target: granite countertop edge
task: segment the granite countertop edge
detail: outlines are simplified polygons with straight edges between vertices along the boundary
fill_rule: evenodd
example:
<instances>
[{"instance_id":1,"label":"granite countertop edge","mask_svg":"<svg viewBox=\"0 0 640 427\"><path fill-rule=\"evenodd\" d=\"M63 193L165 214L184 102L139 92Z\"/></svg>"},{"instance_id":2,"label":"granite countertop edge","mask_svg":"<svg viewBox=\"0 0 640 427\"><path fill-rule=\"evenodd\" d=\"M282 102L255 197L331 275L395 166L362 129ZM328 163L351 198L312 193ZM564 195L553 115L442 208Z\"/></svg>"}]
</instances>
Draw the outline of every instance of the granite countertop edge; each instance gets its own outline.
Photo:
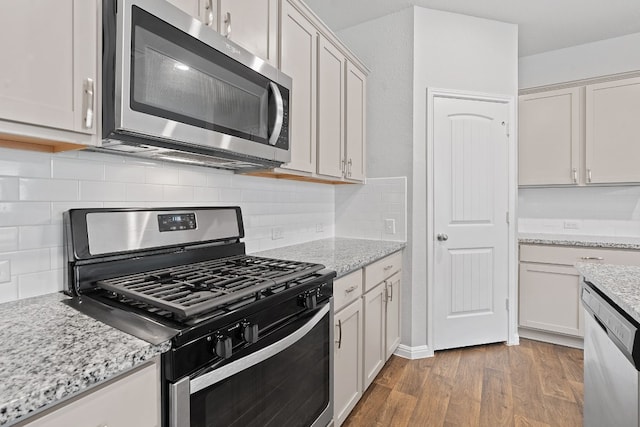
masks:
<instances>
[{"instance_id":1,"label":"granite countertop edge","mask_svg":"<svg viewBox=\"0 0 640 427\"><path fill-rule=\"evenodd\" d=\"M103 340L99 338L87 343L83 343L81 349L77 348L74 343L57 343L54 330L49 332L54 338L42 344L43 338L39 333L45 330L46 326L39 328L34 337L28 337L23 341L24 347L0 359L0 366L12 372L2 375L2 381L7 384L0 386L0 426L13 425L78 395L104 382L115 378L139 366L170 349L170 341L154 345L138 339L91 318L63 304L62 300L68 298L60 294L49 294L0 305L3 316L11 312L24 315L17 326L6 322L0 325L0 333L7 333L7 325L13 326L18 329L23 325L31 322L38 324L37 318L27 319L31 312L35 316L43 313L41 306L51 304L51 310L59 322L70 319L73 324L69 326L81 336L84 328L88 331L100 330L99 332L108 331L110 335L109 339ZM32 312L20 310L20 307L37 306L41 309ZM47 368L47 361L51 364L54 372ZM56 364L63 360L66 362L61 366ZM75 350L81 350L82 354L77 355Z\"/></svg>"},{"instance_id":2,"label":"granite countertop edge","mask_svg":"<svg viewBox=\"0 0 640 427\"><path fill-rule=\"evenodd\" d=\"M279 248L256 252L252 254L257 256L315 263L324 265L327 269L334 270L339 278L364 267L376 261L401 250L405 248L407 243L403 241L396 241L374 240L341 237L317 240Z\"/></svg>"},{"instance_id":3,"label":"granite countertop edge","mask_svg":"<svg viewBox=\"0 0 640 427\"><path fill-rule=\"evenodd\" d=\"M602 248L623 249L640 250L640 238L616 236L601 236L591 235L587 236L550 234L546 233L520 233L518 240L520 244L556 245L561 246L568 246Z\"/></svg>"},{"instance_id":4,"label":"granite countertop edge","mask_svg":"<svg viewBox=\"0 0 640 427\"><path fill-rule=\"evenodd\" d=\"M640 323L640 267L632 266L581 262L575 264L576 269L582 276L616 304L637 322Z\"/></svg>"}]
</instances>

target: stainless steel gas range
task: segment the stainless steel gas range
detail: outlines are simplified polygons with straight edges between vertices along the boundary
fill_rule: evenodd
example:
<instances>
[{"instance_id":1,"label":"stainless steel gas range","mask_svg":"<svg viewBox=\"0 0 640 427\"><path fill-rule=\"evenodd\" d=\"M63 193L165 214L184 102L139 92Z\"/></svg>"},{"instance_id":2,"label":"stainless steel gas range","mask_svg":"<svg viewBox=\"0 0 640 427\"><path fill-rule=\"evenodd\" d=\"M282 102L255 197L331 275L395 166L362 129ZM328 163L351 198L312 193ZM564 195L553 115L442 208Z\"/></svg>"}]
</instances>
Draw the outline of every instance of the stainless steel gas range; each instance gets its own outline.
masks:
<instances>
[{"instance_id":1,"label":"stainless steel gas range","mask_svg":"<svg viewBox=\"0 0 640 427\"><path fill-rule=\"evenodd\" d=\"M239 207L199 207L193 208L121 209L76 209L65 213L65 228L67 293L74 297L67 303L82 312L151 343L171 341L172 349L162 356L163 425L167 427L252 426L328 426L332 421L333 408L332 295L334 273L321 265L249 256L245 254L242 215Z\"/></svg>"}]
</instances>

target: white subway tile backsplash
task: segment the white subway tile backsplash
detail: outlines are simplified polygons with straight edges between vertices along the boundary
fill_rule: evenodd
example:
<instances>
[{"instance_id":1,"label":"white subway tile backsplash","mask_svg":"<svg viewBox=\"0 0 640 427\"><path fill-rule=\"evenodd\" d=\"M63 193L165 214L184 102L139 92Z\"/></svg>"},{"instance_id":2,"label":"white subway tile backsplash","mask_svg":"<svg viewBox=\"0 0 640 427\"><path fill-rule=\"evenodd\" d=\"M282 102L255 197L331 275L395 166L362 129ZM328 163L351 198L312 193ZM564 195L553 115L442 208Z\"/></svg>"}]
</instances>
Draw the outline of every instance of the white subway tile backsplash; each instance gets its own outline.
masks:
<instances>
[{"instance_id":1,"label":"white subway tile backsplash","mask_svg":"<svg viewBox=\"0 0 640 427\"><path fill-rule=\"evenodd\" d=\"M63 245L63 232L62 227L58 224L54 225L24 226L19 227L19 249L22 250L53 247Z\"/></svg>"},{"instance_id":2,"label":"white subway tile backsplash","mask_svg":"<svg viewBox=\"0 0 640 427\"><path fill-rule=\"evenodd\" d=\"M50 253L49 249L37 249L35 250L29 250L13 252L0 253L0 260L10 260L11 268L12 275L18 275L49 270L51 266L50 261Z\"/></svg>"},{"instance_id":3,"label":"white subway tile backsplash","mask_svg":"<svg viewBox=\"0 0 640 427\"><path fill-rule=\"evenodd\" d=\"M24 225L47 224L50 222L51 218L50 203L26 202L11 202L9 203L0 203L0 224L3 226L15 226Z\"/></svg>"},{"instance_id":4,"label":"white subway tile backsplash","mask_svg":"<svg viewBox=\"0 0 640 427\"><path fill-rule=\"evenodd\" d=\"M0 283L0 303L8 302L17 300L19 298L18 285L18 276L13 275L15 276L11 276L10 282Z\"/></svg>"},{"instance_id":5,"label":"white subway tile backsplash","mask_svg":"<svg viewBox=\"0 0 640 427\"><path fill-rule=\"evenodd\" d=\"M51 174L51 156L46 154L0 148L0 176L40 177L45 178L50 178Z\"/></svg>"},{"instance_id":6,"label":"white subway tile backsplash","mask_svg":"<svg viewBox=\"0 0 640 427\"><path fill-rule=\"evenodd\" d=\"M19 184L20 200L29 201L69 201L78 200L78 182L71 180L38 179L36 178L20 178Z\"/></svg>"},{"instance_id":7,"label":"white subway tile backsplash","mask_svg":"<svg viewBox=\"0 0 640 427\"><path fill-rule=\"evenodd\" d=\"M125 200L125 184L123 183L92 181L81 181L79 184L80 200L85 201L120 201Z\"/></svg>"},{"instance_id":8,"label":"white subway tile backsplash","mask_svg":"<svg viewBox=\"0 0 640 427\"><path fill-rule=\"evenodd\" d=\"M163 201L163 185L147 184L126 184L126 190L125 201Z\"/></svg>"},{"instance_id":9,"label":"white subway tile backsplash","mask_svg":"<svg viewBox=\"0 0 640 427\"><path fill-rule=\"evenodd\" d=\"M19 200L19 179L15 177L0 177L0 201L15 201Z\"/></svg>"},{"instance_id":10,"label":"white subway tile backsplash","mask_svg":"<svg viewBox=\"0 0 640 427\"><path fill-rule=\"evenodd\" d=\"M145 167L145 173L146 183L153 184L175 184L179 182L179 170L166 167Z\"/></svg>"},{"instance_id":11,"label":"white subway tile backsplash","mask_svg":"<svg viewBox=\"0 0 640 427\"><path fill-rule=\"evenodd\" d=\"M19 235L17 227L4 227L0 229L0 252L9 252L14 251L18 249L18 237Z\"/></svg>"},{"instance_id":12,"label":"white subway tile backsplash","mask_svg":"<svg viewBox=\"0 0 640 427\"><path fill-rule=\"evenodd\" d=\"M69 209L110 207L223 206L241 206L245 223L247 252L251 252L333 236L335 232L334 208L337 198L332 185L269 179L234 174L228 171L185 166L94 152L79 152L48 154L0 149L0 259L9 259L12 265L12 282L0 285L0 302L58 291L63 287L63 251L62 214ZM283 239L272 240L271 231L273 227L283 227ZM316 232L316 224L322 224L322 232Z\"/></svg>"},{"instance_id":13,"label":"white subway tile backsplash","mask_svg":"<svg viewBox=\"0 0 640 427\"><path fill-rule=\"evenodd\" d=\"M143 183L145 182L145 168L142 166L127 164L105 164L105 181L116 182Z\"/></svg>"},{"instance_id":14,"label":"white subway tile backsplash","mask_svg":"<svg viewBox=\"0 0 640 427\"><path fill-rule=\"evenodd\" d=\"M51 293L58 292L63 289L63 275L62 270L50 270L31 274L25 274L18 277L18 297L21 299Z\"/></svg>"},{"instance_id":15,"label":"white subway tile backsplash","mask_svg":"<svg viewBox=\"0 0 640 427\"><path fill-rule=\"evenodd\" d=\"M174 202L193 201L194 195L193 187L188 186L166 185L163 188L163 201L170 202Z\"/></svg>"},{"instance_id":16,"label":"white subway tile backsplash","mask_svg":"<svg viewBox=\"0 0 640 427\"><path fill-rule=\"evenodd\" d=\"M63 179L79 179L100 181L105 179L105 165L102 163L93 161L89 161L85 159L53 158L52 161L52 178Z\"/></svg>"}]
</instances>

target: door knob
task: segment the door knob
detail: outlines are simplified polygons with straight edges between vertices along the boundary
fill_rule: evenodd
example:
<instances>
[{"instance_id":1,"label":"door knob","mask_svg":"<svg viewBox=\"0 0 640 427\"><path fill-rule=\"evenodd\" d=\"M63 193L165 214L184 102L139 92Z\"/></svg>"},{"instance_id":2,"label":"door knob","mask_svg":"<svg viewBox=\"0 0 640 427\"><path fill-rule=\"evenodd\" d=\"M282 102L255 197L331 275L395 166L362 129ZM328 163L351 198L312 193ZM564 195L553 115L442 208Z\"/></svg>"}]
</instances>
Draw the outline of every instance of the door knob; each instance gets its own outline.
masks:
<instances>
[{"instance_id":1,"label":"door knob","mask_svg":"<svg viewBox=\"0 0 640 427\"><path fill-rule=\"evenodd\" d=\"M448 235L446 234L441 233L437 234L437 240L440 241L447 241L448 239Z\"/></svg>"}]
</instances>

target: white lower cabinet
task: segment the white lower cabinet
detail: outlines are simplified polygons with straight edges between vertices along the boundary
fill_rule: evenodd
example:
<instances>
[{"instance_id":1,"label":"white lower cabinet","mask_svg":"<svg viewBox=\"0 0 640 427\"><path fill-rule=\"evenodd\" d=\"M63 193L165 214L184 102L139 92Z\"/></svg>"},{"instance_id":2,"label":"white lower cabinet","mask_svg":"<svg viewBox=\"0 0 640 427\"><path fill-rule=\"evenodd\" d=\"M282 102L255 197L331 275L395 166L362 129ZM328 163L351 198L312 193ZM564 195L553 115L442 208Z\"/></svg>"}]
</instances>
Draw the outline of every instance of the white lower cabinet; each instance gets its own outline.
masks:
<instances>
[{"instance_id":1,"label":"white lower cabinet","mask_svg":"<svg viewBox=\"0 0 640 427\"><path fill-rule=\"evenodd\" d=\"M344 421L400 343L400 294L402 255L397 252L339 279L334 282L334 324L335 328L334 361L334 419L335 427L339 427Z\"/></svg>"},{"instance_id":2,"label":"white lower cabinet","mask_svg":"<svg viewBox=\"0 0 640 427\"><path fill-rule=\"evenodd\" d=\"M580 343L584 334L584 325L583 310L580 299L580 276L573 264L580 262L592 262L640 266L640 252L631 250L545 245L521 244L520 250L519 293L519 335L526 338L534 338L567 345L575 345Z\"/></svg>"},{"instance_id":3,"label":"white lower cabinet","mask_svg":"<svg viewBox=\"0 0 640 427\"><path fill-rule=\"evenodd\" d=\"M342 424L361 397L363 392L361 371L362 367L362 357L363 353L362 346L363 330L362 299L358 299L337 313L334 319L337 326L335 349L334 372L335 389L334 396L334 422L337 427Z\"/></svg>"},{"instance_id":4,"label":"white lower cabinet","mask_svg":"<svg viewBox=\"0 0 640 427\"><path fill-rule=\"evenodd\" d=\"M77 397L23 423L18 426L39 427L99 426L120 427L157 427L161 426L160 407L161 403L159 362L156 358L155 363L150 363L141 368L110 381L104 385L84 393Z\"/></svg>"},{"instance_id":5,"label":"white lower cabinet","mask_svg":"<svg viewBox=\"0 0 640 427\"><path fill-rule=\"evenodd\" d=\"M386 362L385 329L386 321L385 286L384 282L380 284L365 294L363 299L364 303L364 385L365 389L371 384Z\"/></svg>"}]
</instances>

